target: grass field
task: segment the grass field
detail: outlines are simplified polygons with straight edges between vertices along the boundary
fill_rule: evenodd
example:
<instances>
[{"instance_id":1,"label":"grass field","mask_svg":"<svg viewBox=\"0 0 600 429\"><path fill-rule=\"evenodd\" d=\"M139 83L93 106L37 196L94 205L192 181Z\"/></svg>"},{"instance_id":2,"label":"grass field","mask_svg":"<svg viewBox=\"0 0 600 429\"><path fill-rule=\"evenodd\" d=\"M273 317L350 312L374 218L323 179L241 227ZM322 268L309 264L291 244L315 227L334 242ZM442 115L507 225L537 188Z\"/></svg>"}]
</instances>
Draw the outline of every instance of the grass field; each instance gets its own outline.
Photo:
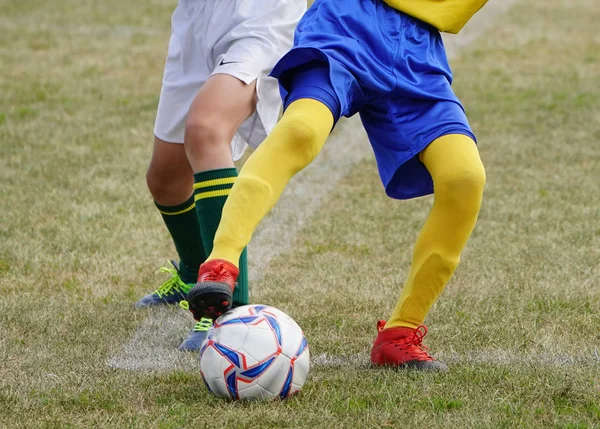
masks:
<instances>
[{"instance_id":1,"label":"grass field","mask_svg":"<svg viewBox=\"0 0 600 429\"><path fill-rule=\"evenodd\" d=\"M152 313L132 310L131 303L163 281L156 269L175 253L145 185L144 174L150 155L153 122L174 1L0 0L0 175L2 205L0 231L0 427L242 427L305 428L328 427L368 428L389 427L600 427L600 34L597 30L600 14L595 0L518 2L454 60L455 88L467 108L489 176L480 219L457 273L428 318L428 346L452 368L446 374L424 374L369 368L368 354L377 319L389 316L409 267L411 247L431 205L431 198L399 203L385 198L371 157L352 166L295 235L292 246L272 259L253 286L252 301L275 305L295 318L307 334L314 367L302 394L291 401L270 403L230 403L209 396L194 366L148 371L119 369L108 364ZM187 315L173 309L173 320L183 320L182 334L189 328ZM165 338L175 348L182 338Z\"/></svg>"}]
</instances>

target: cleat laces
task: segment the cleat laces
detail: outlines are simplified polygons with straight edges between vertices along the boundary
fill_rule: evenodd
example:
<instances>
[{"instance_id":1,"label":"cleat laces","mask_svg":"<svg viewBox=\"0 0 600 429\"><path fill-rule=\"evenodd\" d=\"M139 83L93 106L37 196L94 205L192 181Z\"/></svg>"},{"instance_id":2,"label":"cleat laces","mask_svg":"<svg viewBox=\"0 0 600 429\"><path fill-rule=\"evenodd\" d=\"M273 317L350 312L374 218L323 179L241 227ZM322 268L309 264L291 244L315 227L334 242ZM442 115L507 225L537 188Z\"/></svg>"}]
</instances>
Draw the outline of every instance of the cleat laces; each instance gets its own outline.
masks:
<instances>
[{"instance_id":1,"label":"cleat laces","mask_svg":"<svg viewBox=\"0 0 600 429\"><path fill-rule=\"evenodd\" d=\"M210 272L206 273L203 278L204 282L205 281L223 282L222 278L227 276L229 274L225 267L223 263L220 263L213 266Z\"/></svg>"},{"instance_id":2,"label":"cleat laces","mask_svg":"<svg viewBox=\"0 0 600 429\"><path fill-rule=\"evenodd\" d=\"M411 355L412 359L420 361L433 361L435 359L427 353L428 347L422 344L424 338L428 332L426 325L420 325L412 331L412 335L410 336L391 341L390 344L397 348L402 349L406 355ZM386 321L379 321L377 325L378 331L383 331Z\"/></svg>"},{"instance_id":3,"label":"cleat laces","mask_svg":"<svg viewBox=\"0 0 600 429\"><path fill-rule=\"evenodd\" d=\"M178 292L185 295L189 291L190 287L181 280L179 273L176 268L161 267L159 272L171 273L172 277L166 281L158 288L152 293L156 295L160 298L168 296Z\"/></svg>"},{"instance_id":4,"label":"cleat laces","mask_svg":"<svg viewBox=\"0 0 600 429\"><path fill-rule=\"evenodd\" d=\"M423 350L428 350L430 349L426 346L422 344L423 339L427 334L428 330L426 326L424 325L419 325L414 331L412 337L408 339L408 342L413 345L418 347Z\"/></svg>"},{"instance_id":5,"label":"cleat laces","mask_svg":"<svg viewBox=\"0 0 600 429\"><path fill-rule=\"evenodd\" d=\"M203 317L201 320L196 323L192 331L195 332L205 332L209 330L212 326L213 322L212 319Z\"/></svg>"}]
</instances>

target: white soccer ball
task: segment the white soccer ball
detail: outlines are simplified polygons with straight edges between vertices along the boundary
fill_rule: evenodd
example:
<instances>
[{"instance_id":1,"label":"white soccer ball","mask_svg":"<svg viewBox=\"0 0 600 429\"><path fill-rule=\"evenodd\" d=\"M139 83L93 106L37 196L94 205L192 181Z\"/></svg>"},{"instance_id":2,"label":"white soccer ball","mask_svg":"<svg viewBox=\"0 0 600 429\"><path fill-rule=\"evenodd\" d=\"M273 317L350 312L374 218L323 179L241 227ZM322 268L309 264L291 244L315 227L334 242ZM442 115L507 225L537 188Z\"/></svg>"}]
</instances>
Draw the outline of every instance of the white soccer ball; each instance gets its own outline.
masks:
<instances>
[{"instance_id":1,"label":"white soccer ball","mask_svg":"<svg viewBox=\"0 0 600 429\"><path fill-rule=\"evenodd\" d=\"M287 398L297 393L305 383L309 370L309 355L308 344L300 327L291 317L276 308L264 305L247 305L230 310L216 320L200 350L200 366L201 374L210 392L216 395L236 399L254 399Z\"/></svg>"}]
</instances>

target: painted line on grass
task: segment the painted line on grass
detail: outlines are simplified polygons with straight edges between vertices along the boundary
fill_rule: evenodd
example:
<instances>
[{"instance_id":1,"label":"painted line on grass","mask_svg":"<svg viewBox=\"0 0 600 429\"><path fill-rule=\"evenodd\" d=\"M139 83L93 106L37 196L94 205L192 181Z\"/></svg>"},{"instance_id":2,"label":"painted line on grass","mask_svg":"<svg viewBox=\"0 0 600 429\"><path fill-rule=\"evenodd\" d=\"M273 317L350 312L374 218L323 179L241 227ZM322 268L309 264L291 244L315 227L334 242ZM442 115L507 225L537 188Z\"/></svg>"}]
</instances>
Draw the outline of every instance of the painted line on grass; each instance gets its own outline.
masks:
<instances>
[{"instance_id":1,"label":"painted line on grass","mask_svg":"<svg viewBox=\"0 0 600 429\"><path fill-rule=\"evenodd\" d=\"M355 164L373 155L357 115L338 126L321 153L315 161L292 180L277 205L255 233L249 248L249 278L254 290L260 286L260 281L271 260L291 249L298 233L310 220L328 194L335 189L337 183L347 175ZM194 367L195 355L177 351L177 346L194 324L188 313L177 309L149 309L148 316L131 338L115 355L108 359L108 366L122 369L168 371ZM518 0L493 0L478 14L459 35L443 35L449 59L454 57L493 24L493 17L504 12Z\"/></svg>"},{"instance_id":2,"label":"painted line on grass","mask_svg":"<svg viewBox=\"0 0 600 429\"><path fill-rule=\"evenodd\" d=\"M531 354L515 353L504 350L492 349L471 351L463 353L436 353L436 358L451 365L456 364L483 365L516 365L525 366L530 365L555 367L574 366L600 366L600 349L590 350L586 353L581 352L575 355L562 352L545 352L537 354ZM368 352L350 355L331 355L324 353L311 357L311 365L318 367L363 368L370 368L370 360Z\"/></svg>"},{"instance_id":3,"label":"painted line on grass","mask_svg":"<svg viewBox=\"0 0 600 429\"><path fill-rule=\"evenodd\" d=\"M538 354L526 354L509 352L504 350L490 349L486 350L479 350L462 353L436 353L436 358L450 365L469 365L474 366L483 365L506 366L568 367L573 366L600 367L600 349L591 350L586 353L571 354L564 352L546 352ZM151 371L161 372L168 371L194 371L198 369L198 361L196 353L183 353L176 350L178 343L167 344L167 342L154 349L152 354L140 355L138 361L125 360L117 367L121 369ZM311 367L327 368L367 369L371 368L368 351L363 353L351 355L333 355L322 353L311 357ZM158 324L155 329L161 328ZM134 354L138 351L129 351ZM128 345L138 346L130 343ZM168 322L169 318L164 318Z\"/></svg>"}]
</instances>

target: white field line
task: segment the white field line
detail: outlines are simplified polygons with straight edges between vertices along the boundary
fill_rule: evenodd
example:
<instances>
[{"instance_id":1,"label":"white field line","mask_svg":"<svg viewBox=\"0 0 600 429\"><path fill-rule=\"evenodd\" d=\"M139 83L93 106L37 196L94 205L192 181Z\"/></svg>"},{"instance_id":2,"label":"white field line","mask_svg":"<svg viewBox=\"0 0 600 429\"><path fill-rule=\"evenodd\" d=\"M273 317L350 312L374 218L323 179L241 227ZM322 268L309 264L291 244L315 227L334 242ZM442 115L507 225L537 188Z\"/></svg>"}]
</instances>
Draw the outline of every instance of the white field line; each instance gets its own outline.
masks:
<instances>
[{"instance_id":1,"label":"white field line","mask_svg":"<svg viewBox=\"0 0 600 429\"><path fill-rule=\"evenodd\" d=\"M437 353L435 357L447 363L451 366L456 365L532 366L553 367L568 367L573 366L600 367L600 348L574 354L569 354L562 351L549 351L538 354L511 352L505 350L491 349L485 349L460 353ZM148 349L146 354L139 354L140 344L128 343L124 350L128 347L135 347L136 351L128 350L138 356L138 360L124 359L118 362L113 362L112 366L122 369L153 371L196 371L198 367L198 357L196 353L184 353L176 351L177 341L167 341L162 344ZM362 353L349 355L330 355L326 353L322 353L311 356L311 367L365 369L370 367L369 355L368 350ZM160 328L162 324L158 323L153 327L155 331ZM180 326L173 329L185 334ZM162 321L168 321L173 319L166 318Z\"/></svg>"},{"instance_id":2,"label":"white field line","mask_svg":"<svg viewBox=\"0 0 600 429\"><path fill-rule=\"evenodd\" d=\"M486 349L482 350L470 351L466 353L435 353L436 358L451 365L456 364L485 365L516 365L525 366L529 365L554 367L573 366L600 366L600 349L594 349L586 353L579 353L574 355L563 352L545 352L538 354L524 354L495 349ZM339 367L366 368L370 366L369 355L365 353L350 355L329 355L324 353L311 357L311 365L319 367Z\"/></svg>"},{"instance_id":3,"label":"white field line","mask_svg":"<svg viewBox=\"0 0 600 429\"><path fill-rule=\"evenodd\" d=\"M339 125L315 161L292 180L275 208L257 230L249 247L249 276L251 287L255 289L272 259L290 250L298 234L320 207L321 203L343 177L347 175L354 165L371 155L370 146L357 115ZM135 370L174 370L189 367L191 358L188 353L181 353L176 350L177 345L185 336L187 331L193 324L187 312L151 309L146 319L126 344L112 357L108 359L108 365L115 368ZM444 37L449 58L453 58L464 48L492 25L494 17L504 11L517 0L492 0L467 26L459 35Z\"/></svg>"}]
</instances>

